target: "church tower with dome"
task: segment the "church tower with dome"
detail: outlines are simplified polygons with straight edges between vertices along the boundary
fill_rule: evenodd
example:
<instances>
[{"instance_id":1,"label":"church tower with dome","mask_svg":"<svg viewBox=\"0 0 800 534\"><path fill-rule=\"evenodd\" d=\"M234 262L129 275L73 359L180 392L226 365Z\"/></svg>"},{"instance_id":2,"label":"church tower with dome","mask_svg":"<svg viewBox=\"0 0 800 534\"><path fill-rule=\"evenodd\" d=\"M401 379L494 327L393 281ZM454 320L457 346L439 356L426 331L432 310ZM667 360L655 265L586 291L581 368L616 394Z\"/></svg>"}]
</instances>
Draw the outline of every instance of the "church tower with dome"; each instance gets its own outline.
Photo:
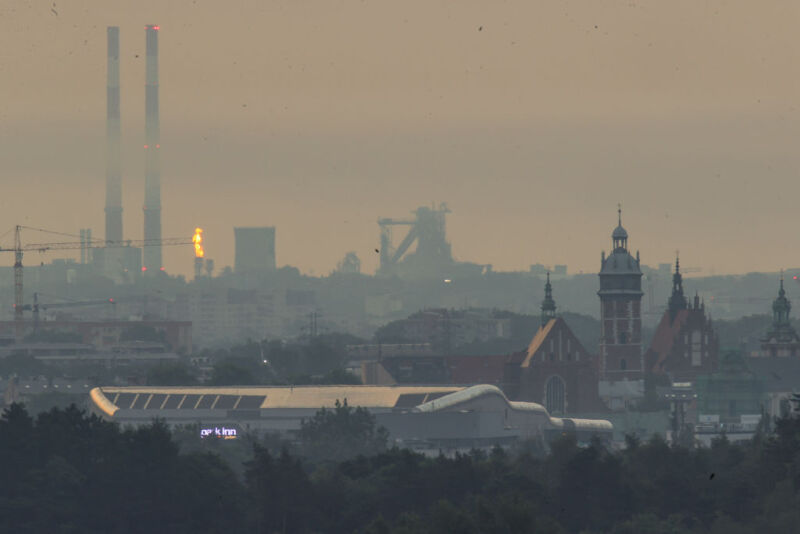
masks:
<instances>
[{"instance_id":1,"label":"church tower with dome","mask_svg":"<svg viewBox=\"0 0 800 534\"><path fill-rule=\"evenodd\" d=\"M797 357L800 353L800 338L791 324L789 317L792 305L786 296L784 285L783 274L781 274L778 296L773 303L773 320L771 328L761 340L761 357Z\"/></svg>"},{"instance_id":2,"label":"church tower with dome","mask_svg":"<svg viewBox=\"0 0 800 534\"><path fill-rule=\"evenodd\" d=\"M641 300L643 293L641 286L642 275L638 250L635 257L629 252L627 231L621 225L621 207L618 211L618 226L612 231L612 250L607 256L603 251L599 275L600 287L598 294L601 306L601 332L598 363L600 396L611 409L624 409L632 401L644 396L644 366L641 333Z\"/></svg>"}]
</instances>

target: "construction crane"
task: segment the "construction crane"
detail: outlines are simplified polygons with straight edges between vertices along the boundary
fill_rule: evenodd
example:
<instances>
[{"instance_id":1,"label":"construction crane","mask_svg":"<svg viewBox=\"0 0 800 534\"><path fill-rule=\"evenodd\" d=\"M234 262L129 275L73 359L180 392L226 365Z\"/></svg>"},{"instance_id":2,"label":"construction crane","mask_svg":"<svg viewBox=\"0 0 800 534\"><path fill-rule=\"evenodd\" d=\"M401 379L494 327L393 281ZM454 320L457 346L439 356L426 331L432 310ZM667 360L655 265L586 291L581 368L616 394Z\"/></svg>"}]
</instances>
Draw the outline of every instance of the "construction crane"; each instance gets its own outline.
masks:
<instances>
[{"instance_id":1,"label":"construction crane","mask_svg":"<svg viewBox=\"0 0 800 534\"><path fill-rule=\"evenodd\" d=\"M76 237L68 234L19 225L14 228L14 248L0 248L0 252L14 252L15 257L14 268L14 311L15 321L21 322L23 317L23 253L31 251L43 253L55 250L72 250L84 248L107 248L161 246L190 245L194 244L191 237L171 238L143 240L108 241L104 240L82 241L68 241L45 243L28 243L23 245L20 232L24 229L71 237Z\"/></svg>"},{"instance_id":2,"label":"construction crane","mask_svg":"<svg viewBox=\"0 0 800 534\"><path fill-rule=\"evenodd\" d=\"M33 328L34 334L38 331L40 315L40 310L45 310L59 308L104 305L110 304L115 311L117 302L114 298L102 299L101 300L71 301L39 304L39 293L35 292L33 295L33 303L22 305L23 311L32 311L33 323Z\"/></svg>"}]
</instances>

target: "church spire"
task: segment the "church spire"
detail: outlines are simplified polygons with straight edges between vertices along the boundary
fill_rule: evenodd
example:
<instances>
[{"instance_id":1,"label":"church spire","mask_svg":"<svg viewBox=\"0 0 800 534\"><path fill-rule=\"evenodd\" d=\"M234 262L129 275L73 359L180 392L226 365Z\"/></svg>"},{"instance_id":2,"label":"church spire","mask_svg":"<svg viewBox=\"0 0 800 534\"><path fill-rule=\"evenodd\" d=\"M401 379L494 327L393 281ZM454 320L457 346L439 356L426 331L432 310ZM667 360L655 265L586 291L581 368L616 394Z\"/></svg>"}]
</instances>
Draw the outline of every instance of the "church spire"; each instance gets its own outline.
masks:
<instances>
[{"instance_id":1,"label":"church spire","mask_svg":"<svg viewBox=\"0 0 800 534\"><path fill-rule=\"evenodd\" d=\"M552 287L550 281L549 273L548 271L545 287L545 297L541 305L541 324L543 328L548 323L550 319L554 319L556 316L556 305L552 295Z\"/></svg>"},{"instance_id":2,"label":"church spire","mask_svg":"<svg viewBox=\"0 0 800 534\"><path fill-rule=\"evenodd\" d=\"M612 233L612 252L620 249L627 250L627 244L628 236L627 232L623 227L621 223L621 204L618 204L618 225Z\"/></svg>"},{"instance_id":3,"label":"church spire","mask_svg":"<svg viewBox=\"0 0 800 534\"><path fill-rule=\"evenodd\" d=\"M679 257L676 253L675 271L673 278L673 286L671 295L668 302L668 307L671 320L674 320L679 310L687 309L688 304L687 300L684 294L682 283L682 276L680 272Z\"/></svg>"},{"instance_id":4,"label":"church spire","mask_svg":"<svg viewBox=\"0 0 800 534\"><path fill-rule=\"evenodd\" d=\"M800 339L792 326L789 317L791 309L791 304L789 300L786 296L786 292L784 288L784 281L783 272L781 272L778 295L773 302L772 308L773 312L773 320L772 325L766 336L762 341L774 344L775 343L781 344L796 343L800 341ZM796 347L792 347L792 355L795 355ZM776 355L773 351L772 356Z\"/></svg>"},{"instance_id":5,"label":"church spire","mask_svg":"<svg viewBox=\"0 0 800 534\"><path fill-rule=\"evenodd\" d=\"M789 325L789 315L791 308L791 304L785 295L783 271L781 272L778 296L773 303L773 329L779 329L784 328Z\"/></svg>"}]
</instances>

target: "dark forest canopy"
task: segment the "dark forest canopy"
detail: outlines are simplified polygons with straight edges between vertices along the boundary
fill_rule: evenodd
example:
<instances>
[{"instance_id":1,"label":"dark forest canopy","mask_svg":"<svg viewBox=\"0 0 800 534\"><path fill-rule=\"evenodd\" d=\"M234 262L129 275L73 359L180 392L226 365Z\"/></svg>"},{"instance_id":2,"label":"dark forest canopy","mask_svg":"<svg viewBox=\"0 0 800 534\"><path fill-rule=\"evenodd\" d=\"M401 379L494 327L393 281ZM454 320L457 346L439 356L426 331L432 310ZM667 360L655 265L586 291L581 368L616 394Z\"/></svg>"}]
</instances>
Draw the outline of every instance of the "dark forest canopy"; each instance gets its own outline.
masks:
<instances>
[{"instance_id":1,"label":"dark forest canopy","mask_svg":"<svg viewBox=\"0 0 800 534\"><path fill-rule=\"evenodd\" d=\"M0 506L3 532L344 532L399 533L489 532L660 533L696 532L729 533L793 532L800 521L800 421L787 419L776 422L775 433L738 446L720 439L710 448L693 450L670 446L657 437L643 444L629 438L625 451L610 452L599 441L581 449L568 436L555 443L547 455L533 447L470 453L450 457L428 457L406 450L390 449L336 461L314 461L302 456L303 447L260 440L213 441L209 447L183 447L175 439L190 440L190 434L173 433L160 422L135 429L123 429L70 407L30 416L21 405L12 405L0 419ZM337 439L331 427L336 413L321 416L309 439ZM339 428L341 434L377 435L361 415ZM227 453L226 447L251 447L245 458Z\"/></svg>"}]
</instances>

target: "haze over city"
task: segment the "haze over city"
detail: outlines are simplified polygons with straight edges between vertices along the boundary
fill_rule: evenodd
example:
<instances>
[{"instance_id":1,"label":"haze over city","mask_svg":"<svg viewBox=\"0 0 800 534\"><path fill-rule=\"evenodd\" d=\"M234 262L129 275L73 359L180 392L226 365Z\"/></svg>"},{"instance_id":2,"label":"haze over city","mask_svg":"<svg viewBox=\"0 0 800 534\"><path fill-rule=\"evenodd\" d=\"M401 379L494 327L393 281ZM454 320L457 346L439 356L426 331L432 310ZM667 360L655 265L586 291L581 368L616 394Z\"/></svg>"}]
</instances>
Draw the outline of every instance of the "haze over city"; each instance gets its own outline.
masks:
<instances>
[{"instance_id":1,"label":"haze over city","mask_svg":"<svg viewBox=\"0 0 800 534\"><path fill-rule=\"evenodd\" d=\"M421 533L762 533L800 532L800 249L796 246L800 124L799 4L734 1L377 1L7 0L0 5L0 356L0 530L12 532L288 532Z\"/></svg>"},{"instance_id":2,"label":"haze over city","mask_svg":"<svg viewBox=\"0 0 800 534\"><path fill-rule=\"evenodd\" d=\"M648 264L671 261L677 248L687 264L711 274L769 271L800 265L795 222L798 164L796 141L800 127L796 27L800 7L793 4L664 2L566 3L406 2L402 3L178 2L9 2L0 7L0 152L8 191L0 199L5 225L24 224L73 233L90 226L99 238L103 230L106 25L120 25L124 224L126 239L142 238L144 94L144 24L160 24L163 236L189 236L196 225L205 228L207 253L220 267L233 264L233 226L275 225L278 261L318 275L328 273L348 250L357 251L366 273L377 267L378 217L402 217L418 206L443 201L449 204L448 235L456 259L494 265L495 270L524 270L534 262L567 264L571 272L596 272L620 201L631 244ZM165 249L165 266L170 273L192 273L191 250Z\"/></svg>"}]
</instances>

